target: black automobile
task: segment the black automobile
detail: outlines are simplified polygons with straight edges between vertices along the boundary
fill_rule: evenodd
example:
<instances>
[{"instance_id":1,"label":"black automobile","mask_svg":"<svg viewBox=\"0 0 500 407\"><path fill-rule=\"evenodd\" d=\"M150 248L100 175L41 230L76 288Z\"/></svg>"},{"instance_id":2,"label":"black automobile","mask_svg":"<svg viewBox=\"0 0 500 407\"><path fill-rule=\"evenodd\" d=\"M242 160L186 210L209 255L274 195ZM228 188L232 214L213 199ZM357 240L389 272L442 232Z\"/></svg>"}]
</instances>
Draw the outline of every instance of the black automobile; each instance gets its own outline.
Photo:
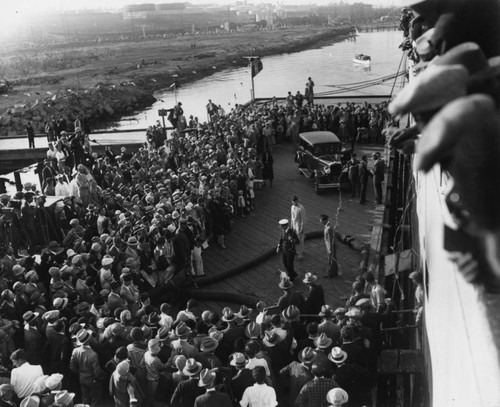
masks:
<instances>
[{"instance_id":1,"label":"black automobile","mask_svg":"<svg viewBox=\"0 0 500 407\"><path fill-rule=\"evenodd\" d=\"M323 189L330 188L350 188L350 183L347 171L344 171L346 162L349 160L352 150L343 148L342 143L334 133L327 131L314 131L299 134L299 148L296 154L299 170L305 177L314 179L314 185L316 193L320 194Z\"/></svg>"}]
</instances>

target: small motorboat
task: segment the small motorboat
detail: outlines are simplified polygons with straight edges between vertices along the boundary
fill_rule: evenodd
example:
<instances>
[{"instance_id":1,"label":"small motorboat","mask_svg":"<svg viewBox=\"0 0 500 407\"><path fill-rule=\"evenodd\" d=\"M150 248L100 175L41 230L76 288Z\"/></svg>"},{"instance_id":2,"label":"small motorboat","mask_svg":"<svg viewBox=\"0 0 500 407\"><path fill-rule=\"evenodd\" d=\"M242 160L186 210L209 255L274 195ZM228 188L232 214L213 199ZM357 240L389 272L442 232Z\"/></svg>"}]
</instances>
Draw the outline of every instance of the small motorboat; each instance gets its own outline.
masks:
<instances>
[{"instance_id":1,"label":"small motorboat","mask_svg":"<svg viewBox=\"0 0 500 407\"><path fill-rule=\"evenodd\" d=\"M353 63L365 66L370 66L371 61L371 57L367 55L363 54L356 54L352 61L353 61Z\"/></svg>"}]
</instances>

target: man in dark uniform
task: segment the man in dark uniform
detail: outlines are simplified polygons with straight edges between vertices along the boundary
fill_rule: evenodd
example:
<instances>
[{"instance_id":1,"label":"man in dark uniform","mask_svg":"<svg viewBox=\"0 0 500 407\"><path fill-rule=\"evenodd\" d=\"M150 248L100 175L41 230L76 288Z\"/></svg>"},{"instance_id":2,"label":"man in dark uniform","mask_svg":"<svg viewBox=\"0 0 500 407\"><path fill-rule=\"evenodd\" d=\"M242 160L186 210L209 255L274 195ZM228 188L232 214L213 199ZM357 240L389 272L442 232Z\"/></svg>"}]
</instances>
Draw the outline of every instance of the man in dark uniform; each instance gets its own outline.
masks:
<instances>
[{"instance_id":1,"label":"man in dark uniform","mask_svg":"<svg viewBox=\"0 0 500 407\"><path fill-rule=\"evenodd\" d=\"M279 223L282 229L279 243L276 251L277 253L282 252L283 264L289 277L292 282L296 278L297 274L294 269L294 259L296 252L296 246L299 242L299 239L296 233L289 225L288 219L283 219L279 221Z\"/></svg>"},{"instance_id":2,"label":"man in dark uniform","mask_svg":"<svg viewBox=\"0 0 500 407\"><path fill-rule=\"evenodd\" d=\"M299 310L303 307L304 299L301 293L297 291L292 290L293 284L288 277L284 276L281 280L279 284L279 288L281 288L285 293L278 299L277 306L280 312L292 305L296 306Z\"/></svg>"}]
</instances>

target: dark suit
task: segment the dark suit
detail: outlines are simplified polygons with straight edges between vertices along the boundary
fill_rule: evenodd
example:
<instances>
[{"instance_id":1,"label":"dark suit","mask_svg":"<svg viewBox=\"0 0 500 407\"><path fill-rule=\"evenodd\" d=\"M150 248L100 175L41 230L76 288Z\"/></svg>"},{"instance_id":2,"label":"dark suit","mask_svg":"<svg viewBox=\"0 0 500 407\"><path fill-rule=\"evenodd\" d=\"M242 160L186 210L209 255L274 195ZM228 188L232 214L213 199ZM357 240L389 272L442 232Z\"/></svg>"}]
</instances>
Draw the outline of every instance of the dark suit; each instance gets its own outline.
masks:
<instances>
[{"instance_id":1,"label":"dark suit","mask_svg":"<svg viewBox=\"0 0 500 407\"><path fill-rule=\"evenodd\" d=\"M222 363L226 365L229 358L229 355L234 352L234 343L236 339L241 338L245 338L245 332L243 326L231 326L222 331L224 335L219 345L217 355Z\"/></svg>"},{"instance_id":2,"label":"dark suit","mask_svg":"<svg viewBox=\"0 0 500 407\"><path fill-rule=\"evenodd\" d=\"M317 315L321 311L321 307L325 304L324 291L322 286L318 284L312 283L314 284L310 284L310 289L305 301L302 311L303 314L313 314Z\"/></svg>"},{"instance_id":3,"label":"dark suit","mask_svg":"<svg viewBox=\"0 0 500 407\"><path fill-rule=\"evenodd\" d=\"M179 383L176 388L170 402L172 407L193 407L195 401L198 396L204 394L204 389L198 386L198 379L199 378L195 377Z\"/></svg>"},{"instance_id":4,"label":"dark suit","mask_svg":"<svg viewBox=\"0 0 500 407\"><path fill-rule=\"evenodd\" d=\"M296 252L296 246L299 242L299 239L295 231L290 227L286 230L282 230L279 243L279 248L282 252L283 264L289 277L292 281L297 275L294 269L294 259Z\"/></svg>"},{"instance_id":5,"label":"dark suit","mask_svg":"<svg viewBox=\"0 0 500 407\"><path fill-rule=\"evenodd\" d=\"M44 348L44 357L48 359L49 373L60 373L67 374L69 363L71 357L72 349L71 341L64 335L59 333L53 333Z\"/></svg>"},{"instance_id":6,"label":"dark suit","mask_svg":"<svg viewBox=\"0 0 500 407\"><path fill-rule=\"evenodd\" d=\"M206 393L197 397L194 404L194 407L232 407L231 400L227 394L215 391L207 391Z\"/></svg>"},{"instance_id":7,"label":"dark suit","mask_svg":"<svg viewBox=\"0 0 500 407\"><path fill-rule=\"evenodd\" d=\"M290 290L287 290L279 299L277 303L280 312L287 308L290 305L294 305L301 309L304 303L304 299L301 293L299 292L294 291Z\"/></svg>"},{"instance_id":8,"label":"dark suit","mask_svg":"<svg viewBox=\"0 0 500 407\"><path fill-rule=\"evenodd\" d=\"M371 174L367 167L367 163L363 161L360 163L359 172L359 181L361 186L360 195L360 203L365 203L366 201L366 196L368 181Z\"/></svg>"},{"instance_id":9,"label":"dark suit","mask_svg":"<svg viewBox=\"0 0 500 407\"><path fill-rule=\"evenodd\" d=\"M25 349L27 356L27 360L30 364L35 365L42 365L42 358L43 354L42 350L44 345L45 340L42 334L36 329L29 327L29 329L25 329L24 332L25 342L24 340L25 345L24 349Z\"/></svg>"},{"instance_id":10,"label":"dark suit","mask_svg":"<svg viewBox=\"0 0 500 407\"><path fill-rule=\"evenodd\" d=\"M233 403L235 406L239 406L239 402L242 398L244 392L247 387L253 386L254 382L251 370L245 368L237 373L229 382L229 386L232 397Z\"/></svg>"},{"instance_id":11,"label":"dark suit","mask_svg":"<svg viewBox=\"0 0 500 407\"><path fill-rule=\"evenodd\" d=\"M349 406L358 407L366 404L371 405L371 397L370 386L371 378L368 370L355 364L346 364L348 365L343 365L337 368L334 378L339 387L345 390L349 396Z\"/></svg>"}]
</instances>

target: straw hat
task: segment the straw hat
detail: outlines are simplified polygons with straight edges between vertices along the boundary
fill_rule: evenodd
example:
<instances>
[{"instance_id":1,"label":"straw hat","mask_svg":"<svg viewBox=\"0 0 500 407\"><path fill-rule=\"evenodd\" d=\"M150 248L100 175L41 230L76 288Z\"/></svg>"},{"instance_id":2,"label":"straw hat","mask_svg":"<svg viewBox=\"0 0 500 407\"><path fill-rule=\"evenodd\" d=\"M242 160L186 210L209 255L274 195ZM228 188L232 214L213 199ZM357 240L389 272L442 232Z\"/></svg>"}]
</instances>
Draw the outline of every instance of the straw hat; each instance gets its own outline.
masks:
<instances>
[{"instance_id":1,"label":"straw hat","mask_svg":"<svg viewBox=\"0 0 500 407\"><path fill-rule=\"evenodd\" d=\"M75 393L69 393L68 391L64 390L57 393L54 400L56 405L59 406L68 406L72 401L75 395Z\"/></svg>"},{"instance_id":2,"label":"straw hat","mask_svg":"<svg viewBox=\"0 0 500 407\"><path fill-rule=\"evenodd\" d=\"M340 348L338 347L333 347L328 355L328 359L334 363L336 364L340 364L346 361L346 360L348 356L346 352Z\"/></svg>"},{"instance_id":3,"label":"straw hat","mask_svg":"<svg viewBox=\"0 0 500 407\"><path fill-rule=\"evenodd\" d=\"M332 389L327 393L326 400L335 407L340 406L348 402L349 398L349 397L346 391L342 389L337 387Z\"/></svg>"}]
</instances>

